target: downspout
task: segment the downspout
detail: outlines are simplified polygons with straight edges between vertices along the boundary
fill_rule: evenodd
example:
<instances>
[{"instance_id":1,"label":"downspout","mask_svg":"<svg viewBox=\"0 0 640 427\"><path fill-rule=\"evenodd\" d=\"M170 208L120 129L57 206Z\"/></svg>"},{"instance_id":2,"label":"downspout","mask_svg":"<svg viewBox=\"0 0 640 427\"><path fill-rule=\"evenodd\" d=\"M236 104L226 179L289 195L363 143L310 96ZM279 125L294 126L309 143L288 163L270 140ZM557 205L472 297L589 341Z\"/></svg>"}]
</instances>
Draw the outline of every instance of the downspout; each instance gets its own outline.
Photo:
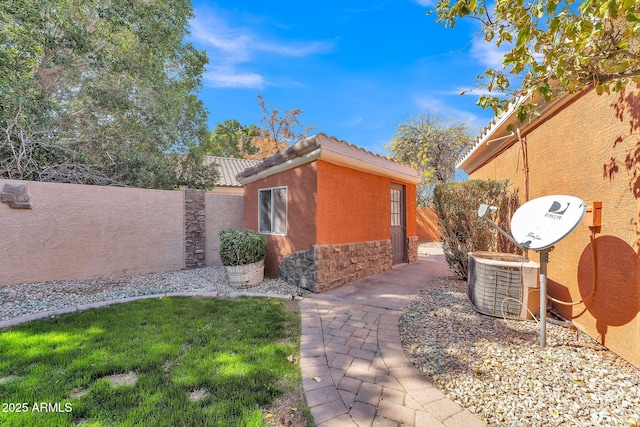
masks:
<instances>
[{"instance_id":1,"label":"downspout","mask_svg":"<svg viewBox=\"0 0 640 427\"><path fill-rule=\"evenodd\" d=\"M521 145L522 154L523 158L523 166L525 177L525 202L529 201L529 171L528 156L528 152L526 142L526 137L523 138L521 135L520 128L517 128L516 131L518 139Z\"/></svg>"}]
</instances>

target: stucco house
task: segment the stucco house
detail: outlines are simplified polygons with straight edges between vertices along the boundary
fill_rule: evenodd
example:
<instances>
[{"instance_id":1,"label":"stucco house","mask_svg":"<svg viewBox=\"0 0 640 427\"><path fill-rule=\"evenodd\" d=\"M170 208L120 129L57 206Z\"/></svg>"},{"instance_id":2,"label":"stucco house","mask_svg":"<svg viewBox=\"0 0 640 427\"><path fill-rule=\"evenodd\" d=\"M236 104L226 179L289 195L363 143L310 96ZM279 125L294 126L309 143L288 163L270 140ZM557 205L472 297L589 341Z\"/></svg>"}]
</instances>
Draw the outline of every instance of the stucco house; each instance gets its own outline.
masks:
<instances>
[{"instance_id":1,"label":"stucco house","mask_svg":"<svg viewBox=\"0 0 640 427\"><path fill-rule=\"evenodd\" d=\"M635 365L640 367L640 274L638 269L640 234L640 92L637 87L621 94L599 95L592 89L566 96L538 108L540 114L520 124L515 115L516 104L501 117L495 119L485 128L473 147L463 155L457 166L469 174L469 179L509 179L513 189L517 189L522 203L544 195L567 194L582 198L590 208L582 224L566 238L558 243L551 253L548 268L548 295L559 300L579 303L575 305L551 304L554 309L601 343ZM595 296L580 304L596 286ZM535 252L531 257L537 261Z\"/></svg>"},{"instance_id":2,"label":"stucco house","mask_svg":"<svg viewBox=\"0 0 640 427\"><path fill-rule=\"evenodd\" d=\"M244 187L244 227L264 233L268 241L268 252L264 272L271 277L279 275L289 281L316 292L324 291L358 279L391 269L393 265L417 261L416 204L416 184L421 180L418 170L320 133L299 141L284 151L239 174L237 179Z\"/></svg>"}]
</instances>

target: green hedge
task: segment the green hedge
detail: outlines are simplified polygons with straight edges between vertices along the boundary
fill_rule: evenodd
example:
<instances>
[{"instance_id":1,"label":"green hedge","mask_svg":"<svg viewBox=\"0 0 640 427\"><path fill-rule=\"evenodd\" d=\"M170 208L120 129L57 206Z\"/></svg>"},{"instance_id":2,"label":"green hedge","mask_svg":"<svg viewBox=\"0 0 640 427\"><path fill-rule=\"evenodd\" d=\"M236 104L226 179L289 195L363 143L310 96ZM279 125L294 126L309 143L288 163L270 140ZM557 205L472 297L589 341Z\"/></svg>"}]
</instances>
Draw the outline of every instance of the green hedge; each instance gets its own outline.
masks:
<instances>
[{"instance_id":1,"label":"green hedge","mask_svg":"<svg viewBox=\"0 0 640 427\"><path fill-rule=\"evenodd\" d=\"M441 183L437 184L434 190L434 206L438 217L444 254L449 266L459 279L467 280L468 270L468 253L474 251L492 251L512 253L517 252L517 248L477 215L477 211L481 203L498 207L498 212L491 217L500 227L510 233L510 218L519 205L517 190L513 192L509 190L509 181L483 180L469 180L461 182Z\"/></svg>"},{"instance_id":2,"label":"green hedge","mask_svg":"<svg viewBox=\"0 0 640 427\"><path fill-rule=\"evenodd\" d=\"M224 266L233 266L249 264L265 259L267 250L267 243L264 235L250 230L224 230L220 232L220 257Z\"/></svg>"}]
</instances>

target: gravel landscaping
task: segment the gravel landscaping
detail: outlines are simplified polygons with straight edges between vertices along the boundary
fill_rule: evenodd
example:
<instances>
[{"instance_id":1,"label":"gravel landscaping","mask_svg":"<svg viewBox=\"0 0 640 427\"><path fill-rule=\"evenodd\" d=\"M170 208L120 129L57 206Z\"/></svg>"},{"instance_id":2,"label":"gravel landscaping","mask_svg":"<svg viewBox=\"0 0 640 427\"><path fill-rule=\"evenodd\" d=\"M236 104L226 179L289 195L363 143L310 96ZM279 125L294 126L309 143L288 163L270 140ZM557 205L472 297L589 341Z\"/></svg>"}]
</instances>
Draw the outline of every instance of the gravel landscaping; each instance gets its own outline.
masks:
<instances>
[{"instance_id":1,"label":"gravel landscaping","mask_svg":"<svg viewBox=\"0 0 640 427\"><path fill-rule=\"evenodd\" d=\"M406 354L423 373L428 378L450 398L477 415L492 426L618 426L637 427L640 422L640 371L578 330L547 323L547 347L539 347L539 330L536 322L499 319L482 315L474 310L466 295L466 282L448 278L430 282L416 299L406 307L400 320L401 338Z\"/></svg>"},{"instance_id":2,"label":"gravel landscaping","mask_svg":"<svg viewBox=\"0 0 640 427\"><path fill-rule=\"evenodd\" d=\"M0 288L0 321L6 320L35 313L92 303L121 299L131 297L178 292L202 292L215 293L223 298L235 292L246 292L266 294L293 295L299 296L308 294L308 292L278 279L267 279L257 286L245 289L240 289L229 286L223 266L202 268L150 274L130 277L59 281L13 285Z\"/></svg>"}]
</instances>

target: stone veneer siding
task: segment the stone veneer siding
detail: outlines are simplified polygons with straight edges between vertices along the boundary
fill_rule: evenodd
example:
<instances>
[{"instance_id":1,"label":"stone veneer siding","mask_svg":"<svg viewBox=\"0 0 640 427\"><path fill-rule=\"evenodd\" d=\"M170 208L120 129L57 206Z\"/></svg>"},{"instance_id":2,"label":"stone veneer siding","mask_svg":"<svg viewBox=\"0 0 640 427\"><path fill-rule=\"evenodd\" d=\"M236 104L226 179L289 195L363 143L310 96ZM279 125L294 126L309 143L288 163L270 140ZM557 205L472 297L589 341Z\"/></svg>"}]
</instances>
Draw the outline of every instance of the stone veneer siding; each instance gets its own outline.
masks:
<instances>
[{"instance_id":1,"label":"stone veneer siding","mask_svg":"<svg viewBox=\"0 0 640 427\"><path fill-rule=\"evenodd\" d=\"M378 240L373 241L343 244L335 244L313 245L307 250L293 253L281 261L279 267L279 276L290 283L315 292L322 292L339 287L347 283L390 270L392 267L391 240Z\"/></svg>"},{"instance_id":2,"label":"stone veneer siding","mask_svg":"<svg viewBox=\"0 0 640 427\"><path fill-rule=\"evenodd\" d=\"M407 238L408 256L408 261L410 264L418 262L418 253L419 237L417 236L411 236Z\"/></svg>"},{"instance_id":3,"label":"stone veneer siding","mask_svg":"<svg viewBox=\"0 0 640 427\"><path fill-rule=\"evenodd\" d=\"M185 189L185 265L186 269L206 267L205 252L206 248L205 243L205 225L206 221L205 204L205 191L201 190Z\"/></svg>"}]
</instances>

